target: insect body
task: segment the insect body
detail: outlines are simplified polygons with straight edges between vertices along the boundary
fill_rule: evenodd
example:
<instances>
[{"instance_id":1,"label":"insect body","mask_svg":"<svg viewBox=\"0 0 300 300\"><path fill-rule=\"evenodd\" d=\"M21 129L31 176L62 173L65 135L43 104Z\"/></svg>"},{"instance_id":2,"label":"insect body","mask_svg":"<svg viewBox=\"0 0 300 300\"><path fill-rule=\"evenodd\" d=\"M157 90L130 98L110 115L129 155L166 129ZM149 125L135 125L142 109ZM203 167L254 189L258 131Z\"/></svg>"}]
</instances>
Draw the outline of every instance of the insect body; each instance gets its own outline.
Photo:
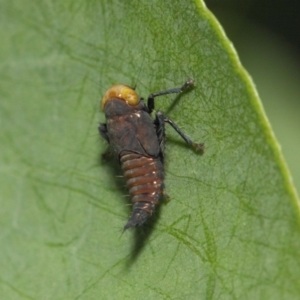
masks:
<instances>
[{"instance_id":1,"label":"insect body","mask_svg":"<svg viewBox=\"0 0 300 300\"><path fill-rule=\"evenodd\" d=\"M103 98L101 104L102 110L104 110L107 122L106 124L100 124L99 129L100 134L110 145L114 153L121 164L133 204L133 208L131 216L124 227L125 230L131 227L141 226L154 212L156 207L164 198L164 156L165 134L165 123L170 124L183 139L197 150L203 150L203 144L198 144L191 141L179 128L172 120L166 117L162 111L156 111L154 120L150 117L154 107L154 98L162 95L181 92L194 85L192 80L188 79L182 87L167 90L151 94L147 100L147 105L143 102L143 98L139 97L133 88L125 85L115 85L108 89Z\"/></svg>"}]
</instances>

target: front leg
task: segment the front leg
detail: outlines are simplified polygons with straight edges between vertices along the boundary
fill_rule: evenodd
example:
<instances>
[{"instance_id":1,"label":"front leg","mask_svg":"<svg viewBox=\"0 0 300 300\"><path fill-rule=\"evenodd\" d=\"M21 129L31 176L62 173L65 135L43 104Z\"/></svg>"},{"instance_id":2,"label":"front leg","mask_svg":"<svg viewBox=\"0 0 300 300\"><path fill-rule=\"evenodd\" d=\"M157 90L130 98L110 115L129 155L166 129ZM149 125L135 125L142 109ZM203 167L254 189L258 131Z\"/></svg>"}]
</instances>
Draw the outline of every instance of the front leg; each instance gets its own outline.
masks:
<instances>
[{"instance_id":1,"label":"front leg","mask_svg":"<svg viewBox=\"0 0 300 300\"><path fill-rule=\"evenodd\" d=\"M109 143L110 143L107 129L107 124L103 123L100 123L100 125L98 127L99 132L102 137Z\"/></svg>"}]
</instances>

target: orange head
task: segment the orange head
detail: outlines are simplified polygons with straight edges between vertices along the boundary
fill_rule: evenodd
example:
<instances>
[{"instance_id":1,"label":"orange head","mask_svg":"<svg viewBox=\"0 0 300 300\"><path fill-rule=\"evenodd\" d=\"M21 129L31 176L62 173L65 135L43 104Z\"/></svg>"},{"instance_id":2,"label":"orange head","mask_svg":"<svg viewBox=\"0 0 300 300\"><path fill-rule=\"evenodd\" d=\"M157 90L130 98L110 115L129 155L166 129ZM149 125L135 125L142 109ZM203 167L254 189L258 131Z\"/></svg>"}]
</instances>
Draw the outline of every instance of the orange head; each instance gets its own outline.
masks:
<instances>
[{"instance_id":1,"label":"orange head","mask_svg":"<svg viewBox=\"0 0 300 300\"><path fill-rule=\"evenodd\" d=\"M140 101L140 99L134 89L128 86L124 85L115 85L113 86L107 90L101 102L101 109L104 110L104 108L107 102L112 99L116 98L124 101L129 105L133 106L137 105Z\"/></svg>"}]
</instances>

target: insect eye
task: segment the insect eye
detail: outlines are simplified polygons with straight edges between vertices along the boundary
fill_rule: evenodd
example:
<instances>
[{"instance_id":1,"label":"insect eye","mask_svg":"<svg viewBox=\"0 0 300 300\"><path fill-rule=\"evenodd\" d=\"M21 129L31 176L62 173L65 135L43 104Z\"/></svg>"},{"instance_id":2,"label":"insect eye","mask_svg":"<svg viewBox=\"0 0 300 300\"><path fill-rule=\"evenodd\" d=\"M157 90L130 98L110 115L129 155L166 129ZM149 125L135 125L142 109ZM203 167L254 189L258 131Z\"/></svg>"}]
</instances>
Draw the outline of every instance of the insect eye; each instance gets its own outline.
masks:
<instances>
[{"instance_id":1,"label":"insect eye","mask_svg":"<svg viewBox=\"0 0 300 300\"><path fill-rule=\"evenodd\" d=\"M132 106L137 105L140 101L139 97L135 91L131 87L124 85L115 85L106 91L106 92L101 102L101 109L104 110L104 108L107 102L112 99L120 99L124 101L128 104Z\"/></svg>"}]
</instances>

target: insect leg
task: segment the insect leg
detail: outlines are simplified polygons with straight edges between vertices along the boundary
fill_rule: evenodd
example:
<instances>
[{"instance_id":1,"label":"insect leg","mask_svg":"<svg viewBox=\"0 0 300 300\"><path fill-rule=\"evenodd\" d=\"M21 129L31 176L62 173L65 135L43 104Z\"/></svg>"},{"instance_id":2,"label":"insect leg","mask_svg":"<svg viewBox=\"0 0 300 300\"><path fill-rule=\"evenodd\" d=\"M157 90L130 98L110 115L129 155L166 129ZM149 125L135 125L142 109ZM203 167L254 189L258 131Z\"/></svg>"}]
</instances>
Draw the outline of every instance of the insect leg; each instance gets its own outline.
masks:
<instances>
[{"instance_id":1,"label":"insect leg","mask_svg":"<svg viewBox=\"0 0 300 300\"><path fill-rule=\"evenodd\" d=\"M204 151L204 144L202 143L196 143L191 140L177 125L177 124L173 122L170 118L166 117L163 112L160 111L156 113L164 117L164 122L167 123L172 126L175 131L179 134L186 143L190 145L197 150Z\"/></svg>"},{"instance_id":2,"label":"insect leg","mask_svg":"<svg viewBox=\"0 0 300 300\"><path fill-rule=\"evenodd\" d=\"M153 111L154 107L154 98L159 96L169 94L178 93L182 92L188 88L192 87L194 86L194 82L193 79L189 78L181 87L170 89L154 93L153 93L148 96L147 105L150 114Z\"/></svg>"},{"instance_id":3,"label":"insect leg","mask_svg":"<svg viewBox=\"0 0 300 300\"><path fill-rule=\"evenodd\" d=\"M161 111L157 111L155 115L156 119L155 117L154 123L156 127L156 131L159 143L160 149L160 159L163 165L164 163L164 159L165 143L166 139L165 132L165 117L163 112ZM164 183L162 183L161 187L162 191L162 195L164 200L167 201L169 201L170 197L169 196L166 192Z\"/></svg>"},{"instance_id":4,"label":"insect leg","mask_svg":"<svg viewBox=\"0 0 300 300\"><path fill-rule=\"evenodd\" d=\"M104 123L100 123L100 125L98 127L99 132L102 137L109 143L109 139L107 131L107 125Z\"/></svg>"},{"instance_id":5,"label":"insect leg","mask_svg":"<svg viewBox=\"0 0 300 300\"><path fill-rule=\"evenodd\" d=\"M158 140L160 146L161 158L162 162L163 162L165 146L165 139L166 141L165 132L165 117L163 113L164 112L158 111L155 115L156 119L155 117L154 123L156 128L156 132Z\"/></svg>"}]
</instances>

